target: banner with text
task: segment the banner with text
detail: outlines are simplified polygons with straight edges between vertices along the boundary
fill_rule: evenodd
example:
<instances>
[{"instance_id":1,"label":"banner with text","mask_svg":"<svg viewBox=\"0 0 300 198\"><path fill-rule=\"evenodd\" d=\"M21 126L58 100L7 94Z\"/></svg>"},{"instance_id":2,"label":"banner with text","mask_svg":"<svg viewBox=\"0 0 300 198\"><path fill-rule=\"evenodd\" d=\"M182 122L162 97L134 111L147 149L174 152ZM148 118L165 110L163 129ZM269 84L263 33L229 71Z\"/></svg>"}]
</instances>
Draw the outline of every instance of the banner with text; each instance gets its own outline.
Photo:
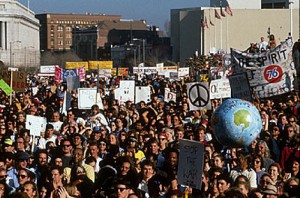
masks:
<instances>
[{"instance_id":1,"label":"banner with text","mask_svg":"<svg viewBox=\"0 0 300 198\"><path fill-rule=\"evenodd\" d=\"M294 90L294 76L296 76L296 72L293 61L292 55L292 51L293 43L291 38L289 38L284 42L283 42L278 46L274 49L269 50L265 52L259 53L246 53L235 49L231 49L232 61L234 68L234 73L247 72L248 77L250 86L253 90L260 98L264 98L282 94L287 93Z\"/></svg>"},{"instance_id":2,"label":"banner with text","mask_svg":"<svg viewBox=\"0 0 300 198\"><path fill-rule=\"evenodd\" d=\"M231 96L231 91L230 84L228 79L219 79L217 80L212 80L210 83L210 99L230 98Z\"/></svg>"}]
</instances>

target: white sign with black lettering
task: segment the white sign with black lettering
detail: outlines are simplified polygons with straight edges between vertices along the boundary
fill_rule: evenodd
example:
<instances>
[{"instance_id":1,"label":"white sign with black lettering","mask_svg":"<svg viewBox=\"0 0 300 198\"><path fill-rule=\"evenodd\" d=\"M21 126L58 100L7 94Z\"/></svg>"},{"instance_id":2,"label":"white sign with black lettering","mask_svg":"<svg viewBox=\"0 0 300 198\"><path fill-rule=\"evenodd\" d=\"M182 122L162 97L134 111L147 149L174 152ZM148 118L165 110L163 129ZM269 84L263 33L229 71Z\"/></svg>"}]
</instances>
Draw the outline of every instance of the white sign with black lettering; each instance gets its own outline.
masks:
<instances>
[{"instance_id":1,"label":"white sign with black lettering","mask_svg":"<svg viewBox=\"0 0 300 198\"><path fill-rule=\"evenodd\" d=\"M219 79L217 80L212 80L210 84L210 99L230 98L231 96L231 91L230 84L228 79Z\"/></svg>"},{"instance_id":2,"label":"white sign with black lettering","mask_svg":"<svg viewBox=\"0 0 300 198\"><path fill-rule=\"evenodd\" d=\"M99 93L97 93L97 89L95 88L78 88L78 108L81 109L91 109L91 107L95 104L97 104L101 110L102 108L103 110L103 105L102 100Z\"/></svg>"}]
</instances>

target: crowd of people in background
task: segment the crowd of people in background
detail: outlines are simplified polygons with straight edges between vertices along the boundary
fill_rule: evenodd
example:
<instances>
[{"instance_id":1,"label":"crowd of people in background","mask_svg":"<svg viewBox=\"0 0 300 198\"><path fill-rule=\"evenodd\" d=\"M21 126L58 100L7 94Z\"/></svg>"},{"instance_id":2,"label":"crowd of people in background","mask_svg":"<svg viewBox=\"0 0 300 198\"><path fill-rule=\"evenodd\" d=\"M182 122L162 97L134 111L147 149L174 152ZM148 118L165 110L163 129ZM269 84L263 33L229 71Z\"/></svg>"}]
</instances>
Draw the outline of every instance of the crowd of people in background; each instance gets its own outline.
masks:
<instances>
[{"instance_id":1,"label":"crowd of people in background","mask_svg":"<svg viewBox=\"0 0 300 198\"><path fill-rule=\"evenodd\" d=\"M261 114L263 129L259 137L246 148L227 148L216 141L212 132L210 120L213 111L221 104L222 100L212 100L212 110L190 110L185 83L194 81L190 76L182 80L174 81L153 74L136 81L137 85L151 86L151 102L142 101L136 104L131 101L120 103L115 99L113 90L118 87L120 78L101 79L99 85L103 106L102 110L95 104L88 110L78 109L78 96L76 90L72 90L71 107L63 114L64 91L68 91L65 83L58 85L51 76L42 80L36 76L30 76L26 92L14 94L11 106L8 96L0 89L0 193L0 197L56 198L75 197L109 197L132 198L149 197L153 198L176 197L279 197L297 197L299 189L300 127L300 102L298 93L293 92L285 95L263 100L255 99L254 103ZM178 145L183 138L204 143L204 163L202 177L202 189L197 189L178 183L177 176L180 150ZM47 118L47 125L38 138L34 137L26 127L26 115L40 116ZM167 86L176 96L176 101L165 102L164 97L164 90ZM94 79L87 79L80 87L93 87L97 85ZM32 89L38 87L38 92L34 95Z\"/></svg>"}]
</instances>

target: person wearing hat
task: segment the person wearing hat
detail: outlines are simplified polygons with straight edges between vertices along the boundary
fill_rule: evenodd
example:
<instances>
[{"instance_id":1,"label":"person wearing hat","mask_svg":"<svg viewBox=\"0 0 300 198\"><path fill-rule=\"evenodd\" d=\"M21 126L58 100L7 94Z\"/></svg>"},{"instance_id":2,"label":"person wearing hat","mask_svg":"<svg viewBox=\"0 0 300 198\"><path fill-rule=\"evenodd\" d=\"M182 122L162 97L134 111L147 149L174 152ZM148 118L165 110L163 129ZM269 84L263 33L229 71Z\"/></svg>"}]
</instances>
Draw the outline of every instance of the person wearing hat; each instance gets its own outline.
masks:
<instances>
[{"instance_id":1,"label":"person wearing hat","mask_svg":"<svg viewBox=\"0 0 300 198\"><path fill-rule=\"evenodd\" d=\"M107 143L106 139L101 138L98 142L99 142L99 156L103 159L105 158L108 152L107 151Z\"/></svg>"},{"instance_id":2,"label":"person wearing hat","mask_svg":"<svg viewBox=\"0 0 300 198\"><path fill-rule=\"evenodd\" d=\"M14 143L12 140L7 138L7 139L4 140L3 147L4 152L10 152L14 153L15 152Z\"/></svg>"},{"instance_id":3,"label":"person wearing hat","mask_svg":"<svg viewBox=\"0 0 300 198\"><path fill-rule=\"evenodd\" d=\"M269 184L268 184L265 189L266 190L262 191L263 197L266 198L277 198L278 196L277 190L276 186Z\"/></svg>"}]
</instances>

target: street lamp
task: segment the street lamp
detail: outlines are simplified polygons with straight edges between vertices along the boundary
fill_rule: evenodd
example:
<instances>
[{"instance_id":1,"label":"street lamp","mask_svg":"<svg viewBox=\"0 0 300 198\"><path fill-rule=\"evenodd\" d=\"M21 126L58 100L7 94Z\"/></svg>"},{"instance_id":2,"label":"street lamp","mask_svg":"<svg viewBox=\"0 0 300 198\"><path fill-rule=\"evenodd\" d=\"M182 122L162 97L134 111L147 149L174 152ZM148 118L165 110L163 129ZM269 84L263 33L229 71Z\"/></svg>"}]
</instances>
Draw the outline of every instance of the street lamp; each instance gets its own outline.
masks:
<instances>
[{"instance_id":1,"label":"street lamp","mask_svg":"<svg viewBox=\"0 0 300 198\"><path fill-rule=\"evenodd\" d=\"M13 68L12 63L12 48L14 43L21 43L21 41L11 41L10 44L10 65L9 63L10 67L11 77L10 82L10 86L12 89L13 79L13 71L17 71L15 69L17 68ZM10 106L12 103L12 94L10 94Z\"/></svg>"},{"instance_id":2,"label":"street lamp","mask_svg":"<svg viewBox=\"0 0 300 198\"><path fill-rule=\"evenodd\" d=\"M136 41L142 41L143 53L143 62L145 65L145 39L142 39L134 38L131 40ZM139 51L139 53L140 53L140 52Z\"/></svg>"}]
</instances>

